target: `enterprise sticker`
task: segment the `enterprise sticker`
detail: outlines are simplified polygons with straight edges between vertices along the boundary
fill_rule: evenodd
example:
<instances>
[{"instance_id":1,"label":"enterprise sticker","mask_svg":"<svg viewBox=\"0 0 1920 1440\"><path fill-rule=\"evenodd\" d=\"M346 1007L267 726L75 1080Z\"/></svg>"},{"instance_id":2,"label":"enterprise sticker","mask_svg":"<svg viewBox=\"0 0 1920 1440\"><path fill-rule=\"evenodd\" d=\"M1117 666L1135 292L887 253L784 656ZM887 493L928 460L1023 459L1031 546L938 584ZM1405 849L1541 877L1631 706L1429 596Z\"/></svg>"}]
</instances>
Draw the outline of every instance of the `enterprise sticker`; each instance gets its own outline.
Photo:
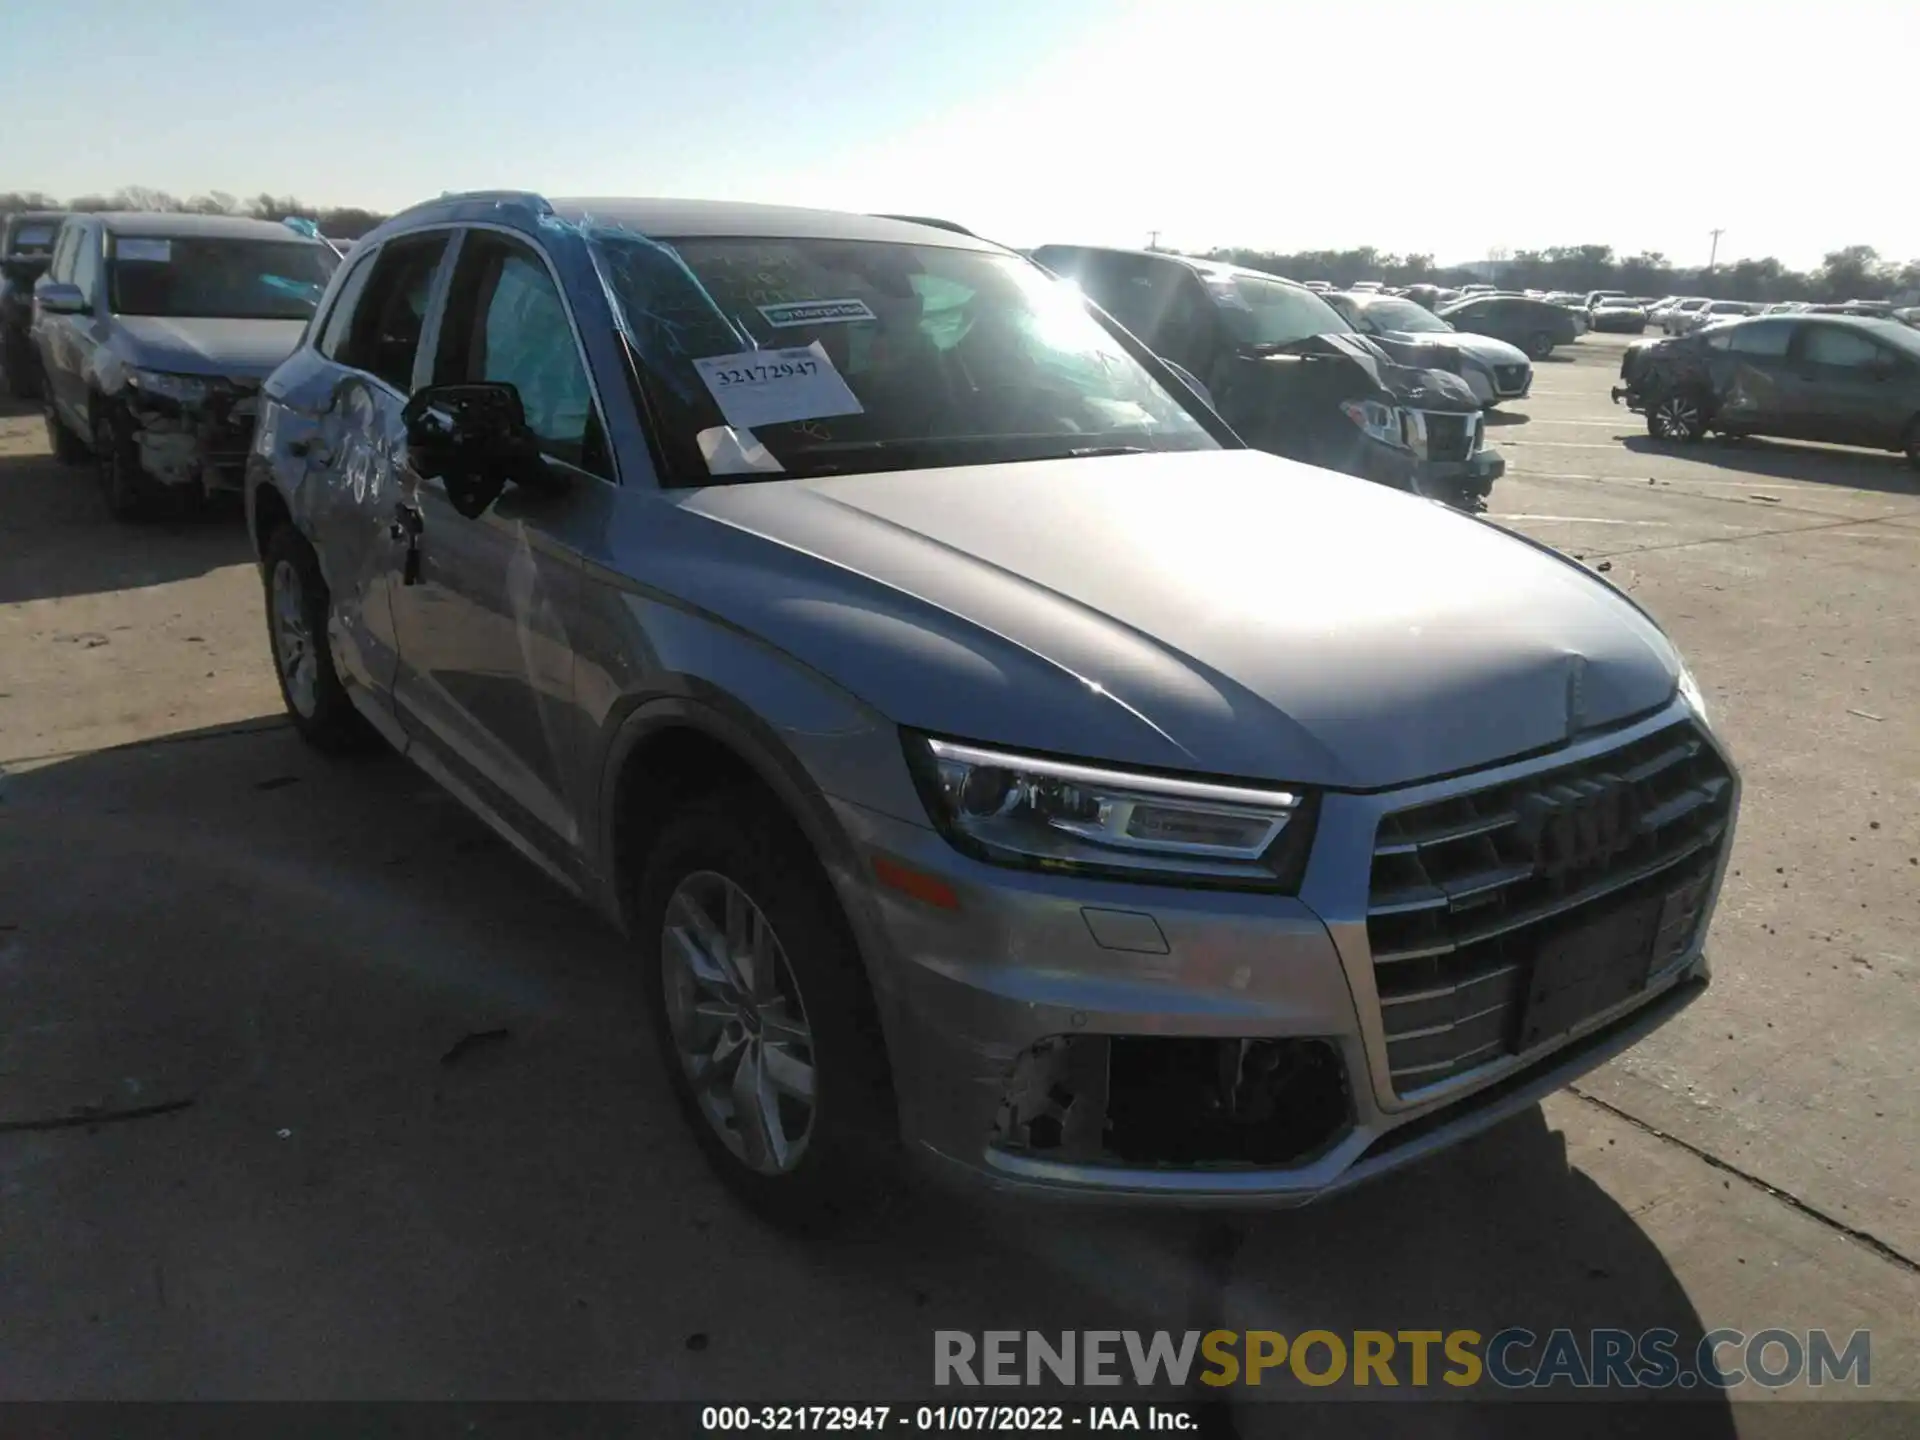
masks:
<instances>
[{"instance_id":1,"label":"enterprise sticker","mask_svg":"<svg viewBox=\"0 0 1920 1440\"><path fill-rule=\"evenodd\" d=\"M864 301L856 299L802 301L756 306L769 325L778 328L787 328L822 324L873 321L877 318Z\"/></svg>"}]
</instances>

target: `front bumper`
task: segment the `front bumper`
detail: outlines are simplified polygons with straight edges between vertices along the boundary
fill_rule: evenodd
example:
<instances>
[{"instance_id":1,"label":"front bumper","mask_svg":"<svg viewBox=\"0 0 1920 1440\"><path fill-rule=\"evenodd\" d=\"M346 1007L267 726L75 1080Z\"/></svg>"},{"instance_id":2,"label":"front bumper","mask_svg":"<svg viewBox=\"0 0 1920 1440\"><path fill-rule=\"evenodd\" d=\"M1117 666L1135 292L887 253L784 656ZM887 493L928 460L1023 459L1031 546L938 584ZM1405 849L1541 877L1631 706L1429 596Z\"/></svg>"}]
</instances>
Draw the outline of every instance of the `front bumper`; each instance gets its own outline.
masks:
<instances>
[{"instance_id":1,"label":"front bumper","mask_svg":"<svg viewBox=\"0 0 1920 1440\"><path fill-rule=\"evenodd\" d=\"M938 1174L1017 1192L1151 1204L1230 1207L1292 1206L1338 1192L1441 1150L1521 1110L1645 1036L1698 997L1708 981L1703 939L1731 844L1737 778L1696 927L1683 950L1639 992L1526 1049L1519 1046L1417 1088L1395 1091L1389 1038L1376 983L1368 920L1375 842L1385 815L1598 756L1662 732L1686 717L1677 705L1625 729L1542 759L1383 795L1324 795L1311 862L1298 898L1115 883L1000 869L963 858L932 830L839 801L834 809L859 849L942 879L958 898L958 909L940 909L894 891L871 886L869 956L886 1024L903 1129L910 1150ZM1256 1163L1167 1162L1099 1155L1009 1132L1010 1101L1037 1054L1101 1036L1118 1045L1212 1042L1319 1046L1339 1061L1342 1109L1320 1139L1281 1161Z\"/></svg>"},{"instance_id":2,"label":"front bumper","mask_svg":"<svg viewBox=\"0 0 1920 1440\"><path fill-rule=\"evenodd\" d=\"M169 487L197 485L208 491L225 490L239 492L243 485L245 460L250 446L258 398L254 389L210 382L208 399L189 404L147 396L130 389L124 393L124 408L143 472L155 482Z\"/></svg>"},{"instance_id":3,"label":"front bumper","mask_svg":"<svg viewBox=\"0 0 1920 1440\"><path fill-rule=\"evenodd\" d=\"M1464 460L1446 461L1423 459L1407 451L1372 441L1364 477L1415 494L1439 498L1463 494L1484 498L1505 471L1504 457L1494 450L1482 448Z\"/></svg>"}]
</instances>

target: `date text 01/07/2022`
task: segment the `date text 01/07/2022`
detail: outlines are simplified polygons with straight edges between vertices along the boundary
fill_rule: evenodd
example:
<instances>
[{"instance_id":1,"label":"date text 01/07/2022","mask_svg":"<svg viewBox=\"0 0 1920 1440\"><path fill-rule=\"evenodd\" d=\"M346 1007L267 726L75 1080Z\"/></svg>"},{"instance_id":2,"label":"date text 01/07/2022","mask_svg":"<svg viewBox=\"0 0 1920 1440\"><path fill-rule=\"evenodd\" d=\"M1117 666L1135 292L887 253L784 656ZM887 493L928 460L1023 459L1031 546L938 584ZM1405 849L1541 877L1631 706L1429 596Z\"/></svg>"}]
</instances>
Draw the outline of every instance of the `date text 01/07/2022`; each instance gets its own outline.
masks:
<instances>
[{"instance_id":1,"label":"date text 01/07/2022","mask_svg":"<svg viewBox=\"0 0 1920 1440\"><path fill-rule=\"evenodd\" d=\"M790 1431L863 1433L986 1433L1138 1431L1169 1433L1198 1431L1200 1417L1190 1409L1175 1405L1097 1404L1043 1405L917 1405L705 1406L701 1412L701 1427L707 1433L744 1433Z\"/></svg>"}]
</instances>

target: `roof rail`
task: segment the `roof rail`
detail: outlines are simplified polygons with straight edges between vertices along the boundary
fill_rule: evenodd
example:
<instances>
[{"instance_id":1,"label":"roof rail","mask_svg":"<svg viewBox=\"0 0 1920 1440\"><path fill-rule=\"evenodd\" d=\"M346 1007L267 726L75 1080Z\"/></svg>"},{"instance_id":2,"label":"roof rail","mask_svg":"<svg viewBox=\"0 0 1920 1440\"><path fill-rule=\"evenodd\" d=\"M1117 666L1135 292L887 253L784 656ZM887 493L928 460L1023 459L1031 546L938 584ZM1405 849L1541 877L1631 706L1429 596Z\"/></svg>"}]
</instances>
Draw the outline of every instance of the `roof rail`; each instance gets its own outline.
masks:
<instances>
[{"instance_id":1,"label":"roof rail","mask_svg":"<svg viewBox=\"0 0 1920 1440\"><path fill-rule=\"evenodd\" d=\"M457 192L444 192L434 199L418 202L397 213L404 215L420 209L456 202L493 203L508 205L523 205L537 215L553 214L551 204L545 197L535 192L516 190L476 190Z\"/></svg>"},{"instance_id":2,"label":"roof rail","mask_svg":"<svg viewBox=\"0 0 1920 1440\"><path fill-rule=\"evenodd\" d=\"M877 213L874 217L933 227L973 238L978 238L972 231L955 222L939 218L923 216L885 213Z\"/></svg>"}]
</instances>

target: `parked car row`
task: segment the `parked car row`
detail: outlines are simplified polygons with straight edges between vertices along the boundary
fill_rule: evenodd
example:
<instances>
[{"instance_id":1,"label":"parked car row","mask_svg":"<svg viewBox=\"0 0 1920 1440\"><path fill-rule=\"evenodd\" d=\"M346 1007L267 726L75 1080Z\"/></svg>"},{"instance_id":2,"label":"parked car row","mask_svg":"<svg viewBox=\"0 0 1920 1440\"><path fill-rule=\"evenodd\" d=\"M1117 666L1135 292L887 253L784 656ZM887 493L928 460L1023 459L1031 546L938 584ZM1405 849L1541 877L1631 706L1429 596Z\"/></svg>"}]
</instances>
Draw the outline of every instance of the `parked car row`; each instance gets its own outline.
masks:
<instances>
[{"instance_id":1,"label":"parked car row","mask_svg":"<svg viewBox=\"0 0 1920 1440\"><path fill-rule=\"evenodd\" d=\"M1690 1004L1707 985L1704 939L1734 835L1740 783L1676 649L1637 604L1572 559L1446 508L1256 450L1224 418L1326 397L1352 432L1395 448L1473 454L1480 417L1464 380L1392 360L1406 315L1349 295L1370 336L1302 285L1172 257L1052 246L1041 263L1080 275L1095 304L1018 255L952 227L788 208L487 193L444 196L393 216L339 262L317 239L143 217L68 216L38 294L35 340L57 375L56 439L180 473L172 437L203 431L216 380L250 387L243 490L274 664L293 729L332 754L385 740L630 939L668 1085L725 1183L778 1223L809 1223L859 1209L902 1155L1004 1188L1178 1204L1290 1204L1336 1192L1465 1139L1599 1064Z\"/></svg>"},{"instance_id":2,"label":"parked car row","mask_svg":"<svg viewBox=\"0 0 1920 1440\"><path fill-rule=\"evenodd\" d=\"M64 214L49 212L19 212L6 216L0 224L0 369L7 393L16 398L31 399L39 395L39 368L33 354L30 331L34 285L47 267Z\"/></svg>"},{"instance_id":3,"label":"parked car row","mask_svg":"<svg viewBox=\"0 0 1920 1440\"><path fill-rule=\"evenodd\" d=\"M1637 342L1624 353L1614 400L1645 416L1649 434L1663 440L1694 442L1714 431L1732 437L1758 435L1856 445L1902 452L1920 469L1920 332L1889 318L1810 312L1731 319L1695 328L1674 339Z\"/></svg>"}]
</instances>

